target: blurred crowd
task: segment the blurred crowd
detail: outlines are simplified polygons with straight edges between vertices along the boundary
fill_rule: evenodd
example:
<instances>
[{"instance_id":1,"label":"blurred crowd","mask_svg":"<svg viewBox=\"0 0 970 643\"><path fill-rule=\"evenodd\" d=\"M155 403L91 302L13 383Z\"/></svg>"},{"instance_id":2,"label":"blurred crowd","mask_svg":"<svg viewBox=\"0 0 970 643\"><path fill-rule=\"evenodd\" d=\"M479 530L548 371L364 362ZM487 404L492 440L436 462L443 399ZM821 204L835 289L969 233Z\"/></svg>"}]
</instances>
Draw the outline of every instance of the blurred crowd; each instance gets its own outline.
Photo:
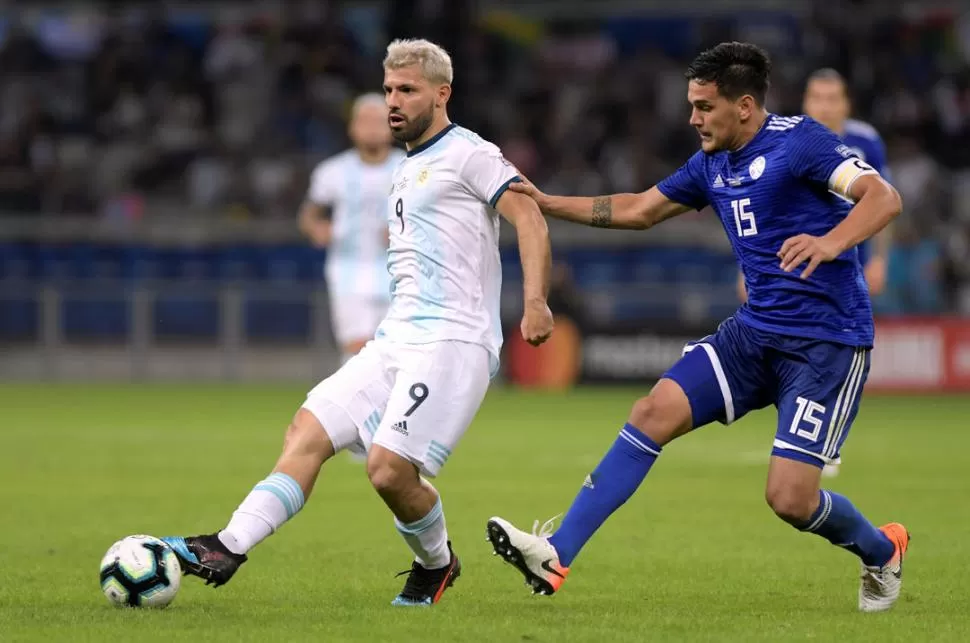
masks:
<instances>
[{"instance_id":1,"label":"blurred crowd","mask_svg":"<svg viewBox=\"0 0 970 643\"><path fill-rule=\"evenodd\" d=\"M346 147L345 116L355 94L380 88L382 49L390 37L419 36L439 41L452 53L457 71L451 118L499 144L514 163L550 193L579 194L642 190L667 174L697 148L696 134L688 127L683 65L700 48L729 38L761 42L776 58L769 109L779 113L799 113L804 76L819 66L835 66L850 80L856 117L871 121L886 139L895 184L904 197L905 211L899 222L887 309L926 313L949 309L970 313L970 124L970 17L924 9L903 18L892 14L891 2L821 2L805 17L750 15L661 21L645 19L527 21L488 11L488 3L463 0L396 0L380 7L331 2L282 2L271 15L242 9L236 14L202 10L176 16L153 8L66 17L62 12L27 24L4 22L0 39L0 213L57 213L126 218L146 216L294 217L314 163Z\"/></svg>"}]
</instances>

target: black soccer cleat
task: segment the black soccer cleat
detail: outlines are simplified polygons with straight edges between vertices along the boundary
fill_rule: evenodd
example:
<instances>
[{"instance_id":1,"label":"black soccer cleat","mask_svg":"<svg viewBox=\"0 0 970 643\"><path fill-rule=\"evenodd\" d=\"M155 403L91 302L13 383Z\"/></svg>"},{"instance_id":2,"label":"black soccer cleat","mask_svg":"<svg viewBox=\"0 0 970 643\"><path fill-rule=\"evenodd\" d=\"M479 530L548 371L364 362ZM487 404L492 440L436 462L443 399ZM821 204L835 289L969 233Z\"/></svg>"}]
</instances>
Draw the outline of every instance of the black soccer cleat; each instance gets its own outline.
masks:
<instances>
[{"instance_id":1,"label":"black soccer cleat","mask_svg":"<svg viewBox=\"0 0 970 643\"><path fill-rule=\"evenodd\" d=\"M415 561L410 569L399 573L398 576L408 574L405 585L401 592L391 603L395 606L429 606L438 603L446 589L452 586L461 573L461 562L453 552L449 540L448 545L450 556L449 565L436 569L426 569Z\"/></svg>"},{"instance_id":2,"label":"black soccer cleat","mask_svg":"<svg viewBox=\"0 0 970 643\"><path fill-rule=\"evenodd\" d=\"M190 574L206 580L206 585L211 585L218 587L228 582L242 564L248 560L246 555L234 554L225 547L216 534L189 537L165 537L161 539L173 549L182 566L184 574Z\"/></svg>"}]
</instances>

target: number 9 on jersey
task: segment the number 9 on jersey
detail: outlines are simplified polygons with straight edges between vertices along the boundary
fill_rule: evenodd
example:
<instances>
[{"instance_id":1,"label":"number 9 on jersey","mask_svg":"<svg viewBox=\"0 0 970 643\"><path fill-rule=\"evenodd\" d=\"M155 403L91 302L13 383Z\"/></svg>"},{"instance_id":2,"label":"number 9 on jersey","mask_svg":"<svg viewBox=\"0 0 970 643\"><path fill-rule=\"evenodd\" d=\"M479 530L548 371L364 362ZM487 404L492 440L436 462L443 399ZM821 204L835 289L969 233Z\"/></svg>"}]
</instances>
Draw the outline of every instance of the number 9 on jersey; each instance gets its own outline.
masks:
<instances>
[{"instance_id":1,"label":"number 9 on jersey","mask_svg":"<svg viewBox=\"0 0 970 643\"><path fill-rule=\"evenodd\" d=\"M404 231L403 209L404 210L403 204L403 200L400 198L398 198L395 204L395 215L400 219L401 229L401 233L405 232Z\"/></svg>"}]
</instances>

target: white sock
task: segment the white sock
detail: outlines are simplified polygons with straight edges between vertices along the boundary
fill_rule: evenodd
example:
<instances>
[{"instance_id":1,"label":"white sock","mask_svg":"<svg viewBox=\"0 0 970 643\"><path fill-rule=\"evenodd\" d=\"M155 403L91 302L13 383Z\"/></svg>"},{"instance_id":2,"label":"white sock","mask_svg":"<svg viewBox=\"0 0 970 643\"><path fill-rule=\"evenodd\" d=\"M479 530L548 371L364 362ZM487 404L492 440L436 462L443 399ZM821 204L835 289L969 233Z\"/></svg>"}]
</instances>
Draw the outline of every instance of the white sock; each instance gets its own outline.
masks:
<instances>
[{"instance_id":1,"label":"white sock","mask_svg":"<svg viewBox=\"0 0 970 643\"><path fill-rule=\"evenodd\" d=\"M415 560L426 569L437 569L447 566L450 562L450 552L448 546L448 536L440 496L436 503L426 516L414 522L405 524L395 518L395 525L409 546L415 554Z\"/></svg>"},{"instance_id":2,"label":"white sock","mask_svg":"<svg viewBox=\"0 0 970 643\"><path fill-rule=\"evenodd\" d=\"M234 512L228 525L218 535L220 541L234 554L246 554L250 549L273 533L285 522L294 516L304 505L304 496L300 485L291 477L283 473L274 473L259 483L254 488Z\"/></svg>"}]
</instances>

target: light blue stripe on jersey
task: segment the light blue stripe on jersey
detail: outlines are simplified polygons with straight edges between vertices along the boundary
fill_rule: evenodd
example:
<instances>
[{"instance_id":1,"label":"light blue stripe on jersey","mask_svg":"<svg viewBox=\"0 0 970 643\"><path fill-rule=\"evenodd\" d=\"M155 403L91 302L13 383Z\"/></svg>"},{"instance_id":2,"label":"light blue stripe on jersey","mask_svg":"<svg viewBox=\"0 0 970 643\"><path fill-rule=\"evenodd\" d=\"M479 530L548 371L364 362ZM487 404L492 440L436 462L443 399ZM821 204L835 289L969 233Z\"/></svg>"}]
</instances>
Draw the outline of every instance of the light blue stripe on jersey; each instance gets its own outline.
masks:
<instances>
[{"instance_id":1,"label":"light blue stripe on jersey","mask_svg":"<svg viewBox=\"0 0 970 643\"><path fill-rule=\"evenodd\" d=\"M426 322L439 319L435 313L437 307L429 302L434 302L439 305L447 300L447 294L442 284L441 271L428 257L432 257L440 263L444 263L444 257L436 254L437 250L445 247L440 237L440 230L435 222L434 210L431 204L418 201L413 207L414 221L422 235L418 258L421 263L422 271L428 275L419 281L419 305L412 315L411 321L425 330L430 330ZM449 148L455 139L450 136L444 136L432 146L434 156L440 156ZM412 199L419 193L412 191ZM456 132L460 128L453 128L450 132ZM430 198L425 191L425 199Z\"/></svg>"},{"instance_id":2,"label":"light blue stripe on jersey","mask_svg":"<svg viewBox=\"0 0 970 643\"><path fill-rule=\"evenodd\" d=\"M440 317L436 312L439 305L448 299L441 281L441 272L432 257L440 261L442 257L435 257L436 250L442 247L439 238L438 230L433 222L434 212L429 206L421 205L415 209L415 224L422 233L424 245L420 249L420 253L417 258L421 265L420 270L422 274L418 284L419 293L418 304L412 315L411 321L425 330L430 330L426 322L433 322ZM418 216L425 217L418 220Z\"/></svg>"}]
</instances>

